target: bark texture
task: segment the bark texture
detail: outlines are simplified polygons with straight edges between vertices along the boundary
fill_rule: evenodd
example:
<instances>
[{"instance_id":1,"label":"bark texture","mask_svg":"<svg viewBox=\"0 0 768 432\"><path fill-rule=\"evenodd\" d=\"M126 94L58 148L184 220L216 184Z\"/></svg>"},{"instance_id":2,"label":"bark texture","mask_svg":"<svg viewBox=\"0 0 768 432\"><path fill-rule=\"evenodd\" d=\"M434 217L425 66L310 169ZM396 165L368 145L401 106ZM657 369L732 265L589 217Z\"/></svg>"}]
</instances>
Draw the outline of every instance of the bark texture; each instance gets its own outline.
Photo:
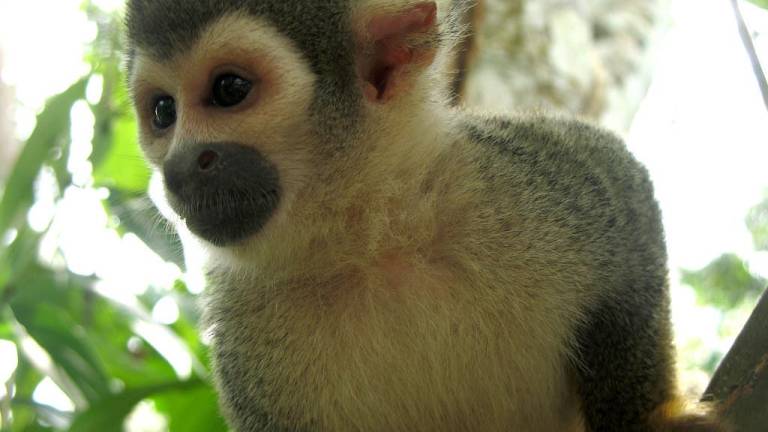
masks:
<instances>
[{"instance_id":1,"label":"bark texture","mask_svg":"<svg viewBox=\"0 0 768 432\"><path fill-rule=\"evenodd\" d=\"M483 15L478 30L476 43L477 57L469 72L465 101L466 105L502 111L540 109L570 113L588 117L619 131L626 130L649 85L655 42L667 24L669 0L482 0Z\"/></svg>"}]
</instances>

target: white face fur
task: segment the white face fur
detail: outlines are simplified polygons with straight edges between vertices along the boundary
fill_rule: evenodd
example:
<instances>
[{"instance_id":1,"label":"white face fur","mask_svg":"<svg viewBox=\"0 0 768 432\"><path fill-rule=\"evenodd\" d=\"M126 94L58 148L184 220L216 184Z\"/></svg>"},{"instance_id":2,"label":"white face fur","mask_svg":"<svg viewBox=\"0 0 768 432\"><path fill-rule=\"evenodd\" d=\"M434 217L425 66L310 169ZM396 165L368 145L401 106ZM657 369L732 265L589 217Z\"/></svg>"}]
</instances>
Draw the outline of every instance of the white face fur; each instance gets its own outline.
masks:
<instances>
[{"instance_id":1,"label":"white face fur","mask_svg":"<svg viewBox=\"0 0 768 432\"><path fill-rule=\"evenodd\" d=\"M313 135L309 119L309 110L315 90L316 78L302 54L291 41L265 20L242 14L230 14L214 22L191 48L171 59L159 59L139 50L135 57L131 83L140 126L140 140L143 151L156 170L152 197L165 216L174 223L183 235L187 230L183 218L168 205L169 194L161 179L164 163L180 154L197 151L191 145L208 142L235 143L255 149L274 166L279 175L280 203L258 234L224 248L213 247L206 241L201 242L211 253L228 255L226 260L238 255L246 262L252 262L254 255L243 251L265 247L263 240L284 223L297 196L318 178L318 170L326 168L316 155L321 145ZM407 143L410 136L428 137L436 142L441 141L436 135L438 129L426 126L448 111L435 106L425 107L424 100L434 98L427 95L434 89L432 73L440 67L427 68L435 54L427 52L414 55L413 60L421 65L398 65L393 73L392 86L385 100L376 100L374 96L364 99L365 118L375 118L358 144L374 148L379 140L381 153L367 159L393 161L359 169L380 170L380 166L423 163L430 158L413 152L432 152L434 148L400 148L393 144L400 141ZM247 97L236 106L225 108L209 103L215 82L223 74L235 74L252 82L253 86ZM158 100L163 97L171 98L175 102L176 120L167 128L159 129L154 123ZM364 22L386 9L358 5L353 13L356 33L365 32ZM362 94L369 85L362 78L359 83ZM290 228L284 225L281 236ZM361 44L368 36L360 36ZM343 197L333 196L340 201Z\"/></svg>"},{"instance_id":2,"label":"white face fur","mask_svg":"<svg viewBox=\"0 0 768 432\"><path fill-rule=\"evenodd\" d=\"M180 56L170 59L157 59L140 51L136 54L131 83L140 130L140 144L147 158L156 169L155 184L159 183L164 162L183 152L194 151L190 146L196 143L234 143L255 149L275 167L280 176L281 202L264 229L277 220L294 199L297 192L312 174L312 146L307 121L309 107L314 90L315 79L304 59L291 42L267 23L254 17L234 14L216 21L192 47ZM210 103L216 79L228 73L247 79L253 85L243 102L231 107L223 107ZM159 98L172 98L175 104L175 122L162 129L157 127L154 120ZM184 222L170 209L165 188L154 188L153 198L166 216L185 232Z\"/></svg>"}]
</instances>

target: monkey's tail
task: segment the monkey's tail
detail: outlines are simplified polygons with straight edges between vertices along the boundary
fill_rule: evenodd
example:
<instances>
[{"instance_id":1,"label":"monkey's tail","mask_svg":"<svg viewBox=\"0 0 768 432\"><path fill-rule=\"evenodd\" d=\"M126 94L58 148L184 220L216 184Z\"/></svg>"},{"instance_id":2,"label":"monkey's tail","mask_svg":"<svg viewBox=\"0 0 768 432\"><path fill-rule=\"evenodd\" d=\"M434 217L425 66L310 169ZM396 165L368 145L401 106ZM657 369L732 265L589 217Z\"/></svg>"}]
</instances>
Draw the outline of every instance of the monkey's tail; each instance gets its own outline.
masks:
<instances>
[{"instance_id":1,"label":"monkey's tail","mask_svg":"<svg viewBox=\"0 0 768 432\"><path fill-rule=\"evenodd\" d=\"M652 430L655 432L731 432L732 430L718 418L716 410L713 406L706 404L697 404L693 405L684 403L679 401L675 401L666 404L657 410L651 417Z\"/></svg>"}]
</instances>

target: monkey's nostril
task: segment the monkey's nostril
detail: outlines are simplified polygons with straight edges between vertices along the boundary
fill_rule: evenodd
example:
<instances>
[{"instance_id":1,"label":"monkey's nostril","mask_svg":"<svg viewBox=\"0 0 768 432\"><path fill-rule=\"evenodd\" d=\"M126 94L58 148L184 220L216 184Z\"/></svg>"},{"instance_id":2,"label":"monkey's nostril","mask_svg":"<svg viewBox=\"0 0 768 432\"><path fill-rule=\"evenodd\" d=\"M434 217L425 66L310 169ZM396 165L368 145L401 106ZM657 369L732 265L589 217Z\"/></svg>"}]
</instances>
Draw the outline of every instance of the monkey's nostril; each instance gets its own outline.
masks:
<instances>
[{"instance_id":1,"label":"monkey's nostril","mask_svg":"<svg viewBox=\"0 0 768 432\"><path fill-rule=\"evenodd\" d=\"M198 166L202 171L206 171L212 169L215 165L219 158L219 154L211 150L204 150L199 156L197 160Z\"/></svg>"}]
</instances>

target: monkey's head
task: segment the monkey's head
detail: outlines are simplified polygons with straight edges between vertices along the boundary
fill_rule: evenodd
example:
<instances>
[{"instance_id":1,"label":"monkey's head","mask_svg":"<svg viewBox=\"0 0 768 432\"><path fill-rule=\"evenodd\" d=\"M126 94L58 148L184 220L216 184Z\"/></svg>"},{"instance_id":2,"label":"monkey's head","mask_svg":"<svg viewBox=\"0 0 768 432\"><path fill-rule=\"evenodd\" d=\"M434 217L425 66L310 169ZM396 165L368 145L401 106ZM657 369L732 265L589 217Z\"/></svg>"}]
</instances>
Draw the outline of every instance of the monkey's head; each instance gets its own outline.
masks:
<instances>
[{"instance_id":1,"label":"monkey's head","mask_svg":"<svg viewBox=\"0 0 768 432\"><path fill-rule=\"evenodd\" d=\"M128 0L127 12L129 81L140 125L140 140L143 151L163 181L167 202L192 233L218 247L240 244L264 230L286 209L312 197L306 191L319 182L330 188L337 177L353 175L346 168L377 144L377 137L392 133L392 117L408 116L408 100L427 97L427 67L433 63L439 43L435 2L354 0L293 1L285 0Z\"/></svg>"}]
</instances>

